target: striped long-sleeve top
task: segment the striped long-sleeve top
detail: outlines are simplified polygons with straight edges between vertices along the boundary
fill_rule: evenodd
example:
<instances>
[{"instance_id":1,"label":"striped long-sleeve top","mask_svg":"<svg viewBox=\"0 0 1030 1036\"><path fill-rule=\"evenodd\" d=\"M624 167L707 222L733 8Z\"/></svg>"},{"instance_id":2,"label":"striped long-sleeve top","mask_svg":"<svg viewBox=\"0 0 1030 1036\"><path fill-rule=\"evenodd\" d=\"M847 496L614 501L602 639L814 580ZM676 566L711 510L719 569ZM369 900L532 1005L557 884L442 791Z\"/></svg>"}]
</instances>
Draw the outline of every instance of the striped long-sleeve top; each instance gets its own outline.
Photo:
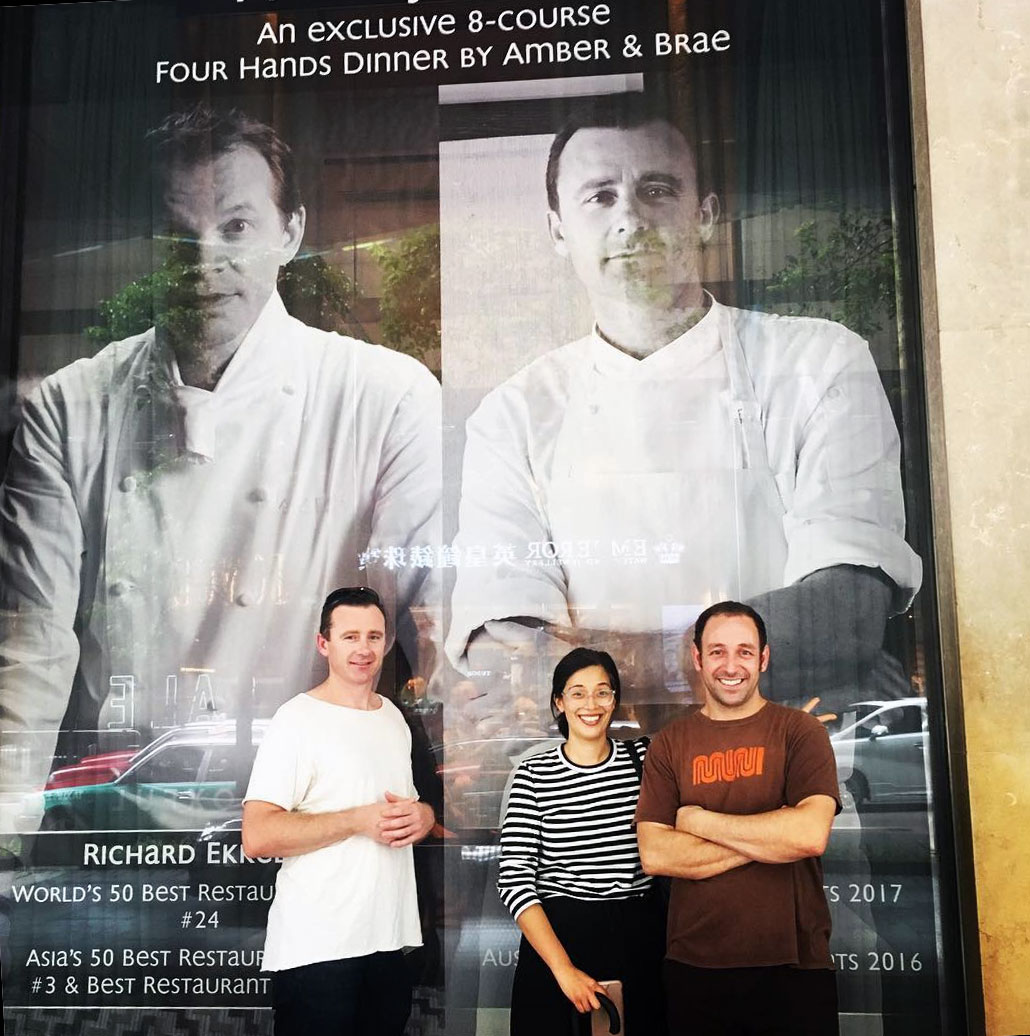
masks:
<instances>
[{"instance_id":1,"label":"striped long-sleeve top","mask_svg":"<svg viewBox=\"0 0 1030 1036\"><path fill-rule=\"evenodd\" d=\"M567 759L561 746L522 761L515 773L501 832L501 855L498 883L500 897L515 919L528 907L547 897L564 896L579 899L621 899L643 894L650 887L650 878L642 872L633 817L639 793L638 773L625 742L612 741L613 750L605 761L592 766L578 766ZM636 741L639 756L643 758L646 740Z\"/></svg>"}]
</instances>

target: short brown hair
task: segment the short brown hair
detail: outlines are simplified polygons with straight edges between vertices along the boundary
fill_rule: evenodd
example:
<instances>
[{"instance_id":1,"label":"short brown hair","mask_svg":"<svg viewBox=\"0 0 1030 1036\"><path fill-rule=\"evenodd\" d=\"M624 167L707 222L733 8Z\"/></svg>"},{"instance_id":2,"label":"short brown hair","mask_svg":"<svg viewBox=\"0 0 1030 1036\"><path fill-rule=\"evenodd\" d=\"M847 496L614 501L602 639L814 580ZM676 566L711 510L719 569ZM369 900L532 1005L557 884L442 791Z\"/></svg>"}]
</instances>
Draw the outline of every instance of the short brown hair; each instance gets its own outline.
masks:
<instances>
[{"instance_id":1,"label":"short brown hair","mask_svg":"<svg viewBox=\"0 0 1030 1036\"><path fill-rule=\"evenodd\" d=\"M319 629L320 634L324 637L328 637L331 628L332 616L333 611L339 606L363 607L377 607L383 615L384 623L388 621L385 611L378 593L374 589L363 586L356 587L341 587L331 592L326 598L321 610Z\"/></svg>"},{"instance_id":2,"label":"short brown hair","mask_svg":"<svg viewBox=\"0 0 1030 1036\"><path fill-rule=\"evenodd\" d=\"M269 167L275 187L275 201L285 224L301 207L302 203L292 151L273 128L237 109L216 110L199 103L193 108L171 114L158 126L146 134L155 170L162 175L174 164L194 165L243 146L250 146L264 158Z\"/></svg>"},{"instance_id":3,"label":"short brown hair","mask_svg":"<svg viewBox=\"0 0 1030 1036\"><path fill-rule=\"evenodd\" d=\"M750 618L755 624L758 634L760 651L764 650L767 645L767 633L764 621L757 611L749 605L734 601L723 601L712 605L701 612L694 624L693 642L698 651L701 651L703 630L711 618L722 615L729 616L740 616Z\"/></svg>"}]
</instances>

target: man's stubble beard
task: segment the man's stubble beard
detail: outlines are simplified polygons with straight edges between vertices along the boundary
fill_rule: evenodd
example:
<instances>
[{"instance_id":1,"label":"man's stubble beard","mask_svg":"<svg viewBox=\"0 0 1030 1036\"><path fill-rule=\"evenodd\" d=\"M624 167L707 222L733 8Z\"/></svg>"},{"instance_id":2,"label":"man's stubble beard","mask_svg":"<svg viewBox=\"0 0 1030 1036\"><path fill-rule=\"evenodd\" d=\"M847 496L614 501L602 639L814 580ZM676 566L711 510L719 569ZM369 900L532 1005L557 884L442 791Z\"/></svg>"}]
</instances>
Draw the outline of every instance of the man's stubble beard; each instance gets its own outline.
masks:
<instances>
[{"instance_id":1,"label":"man's stubble beard","mask_svg":"<svg viewBox=\"0 0 1030 1036\"><path fill-rule=\"evenodd\" d=\"M704 302L698 257L682 250L666 255L663 241L656 232L645 232L628 243L629 247L642 249L640 258L623 260L625 269L621 291L626 302L653 311L655 315L666 314L671 318L678 313L685 314L680 322L685 330L697 320L696 311ZM662 270L666 277L656 277L652 262L655 256L663 257Z\"/></svg>"}]
</instances>

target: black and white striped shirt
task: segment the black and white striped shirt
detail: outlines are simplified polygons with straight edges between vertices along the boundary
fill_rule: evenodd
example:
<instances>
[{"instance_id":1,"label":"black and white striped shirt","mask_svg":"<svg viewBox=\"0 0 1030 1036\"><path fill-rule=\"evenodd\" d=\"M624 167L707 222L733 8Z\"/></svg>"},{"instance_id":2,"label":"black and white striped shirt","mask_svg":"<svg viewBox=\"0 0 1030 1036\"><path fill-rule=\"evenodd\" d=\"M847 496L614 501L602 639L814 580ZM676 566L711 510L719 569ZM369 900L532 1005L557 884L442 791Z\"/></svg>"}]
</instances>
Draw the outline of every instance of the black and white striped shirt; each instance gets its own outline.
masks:
<instances>
[{"instance_id":1,"label":"black and white striped shirt","mask_svg":"<svg viewBox=\"0 0 1030 1036\"><path fill-rule=\"evenodd\" d=\"M564 896L579 899L621 899L643 894L651 885L640 864L633 816L639 793L639 780L629 749L622 741L612 741L613 750L604 762L591 766L578 766L567 759L561 746L522 761L515 773L502 826L498 892L513 918L545 897ZM639 756L643 758L645 742L636 741Z\"/></svg>"}]
</instances>

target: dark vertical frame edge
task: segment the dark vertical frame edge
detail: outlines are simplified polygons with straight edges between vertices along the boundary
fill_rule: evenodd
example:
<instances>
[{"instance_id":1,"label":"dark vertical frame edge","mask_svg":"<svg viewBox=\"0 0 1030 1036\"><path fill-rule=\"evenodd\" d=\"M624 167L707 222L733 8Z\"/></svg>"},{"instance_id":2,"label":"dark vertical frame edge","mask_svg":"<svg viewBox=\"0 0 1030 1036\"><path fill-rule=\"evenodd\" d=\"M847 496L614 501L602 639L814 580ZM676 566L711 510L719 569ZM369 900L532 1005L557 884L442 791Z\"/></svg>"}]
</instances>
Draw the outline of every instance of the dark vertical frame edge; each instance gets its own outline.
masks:
<instances>
[{"instance_id":1,"label":"dark vertical frame edge","mask_svg":"<svg viewBox=\"0 0 1030 1036\"><path fill-rule=\"evenodd\" d=\"M926 469L931 510L929 522L934 554L933 606L938 640L943 716L936 717L931 767L936 776L945 766L947 800L935 799L933 820L939 853L942 934L945 942L944 1015L949 1024L943 1032L981 1036L986 1033L962 691L939 340L920 0L881 0L885 33L885 70L894 160L893 188L903 224L898 231L906 252L903 274L912 289L903 294L903 321L909 348L921 348L914 367L924 413ZM948 964L954 953L957 948L959 961Z\"/></svg>"},{"instance_id":2,"label":"dark vertical frame edge","mask_svg":"<svg viewBox=\"0 0 1030 1036\"><path fill-rule=\"evenodd\" d=\"M33 7L0 7L0 156L4 157L0 165L0 407L15 405L15 387L19 350L24 184L24 147L27 125ZM0 416L0 473L5 466L13 431L9 413Z\"/></svg>"}]
</instances>

